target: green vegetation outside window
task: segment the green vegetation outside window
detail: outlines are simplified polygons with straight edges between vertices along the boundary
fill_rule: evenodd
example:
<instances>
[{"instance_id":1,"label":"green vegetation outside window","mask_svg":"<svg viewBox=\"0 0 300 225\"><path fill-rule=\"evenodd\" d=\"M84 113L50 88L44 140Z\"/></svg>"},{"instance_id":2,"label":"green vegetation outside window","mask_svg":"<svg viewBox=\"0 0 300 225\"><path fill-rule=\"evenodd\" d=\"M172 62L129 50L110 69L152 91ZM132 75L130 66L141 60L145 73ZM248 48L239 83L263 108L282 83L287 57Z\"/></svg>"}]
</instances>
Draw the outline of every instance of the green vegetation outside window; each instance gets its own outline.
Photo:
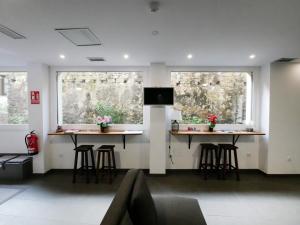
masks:
<instances>
[{"instance_id":1,"label":"green vegetation outside window","mask_svg":"<svg viewBox=\"0 0 300 225\"><path fill-rule=\"evenodd\" d=\"M142 100L143 84L143 79L142 72L58 72L58 124L96 124L96 116L111 116L113 124L143 124L143 104Z\"/></svg>"},{"instance_id":2,"label":"green vegetation outside window","mask_svg":"<svg viewBox=\"0 0 300 225\"><path fill-rule=\"evenodd\" d=\"M0 124L24 124L28 123L28 108L27 77L27 72L0 72Z\"/></svg>"},{"instance_id":3,"label":"green vegetation outside window","mask_svg":"<svg viewBox=\"0 0 300 225\"><path fill-rule=\"evenodd\" d=\"M247 72L171 72L171 81L175 91L175 108L182 111L183 120L182 123L189 124L196 124L207 123L208 114L215 114L219 116L218 123L225 124L241 124L250 119L251 115L251 102L252 80L251 73Z\"/></svg>"}]
</instances>

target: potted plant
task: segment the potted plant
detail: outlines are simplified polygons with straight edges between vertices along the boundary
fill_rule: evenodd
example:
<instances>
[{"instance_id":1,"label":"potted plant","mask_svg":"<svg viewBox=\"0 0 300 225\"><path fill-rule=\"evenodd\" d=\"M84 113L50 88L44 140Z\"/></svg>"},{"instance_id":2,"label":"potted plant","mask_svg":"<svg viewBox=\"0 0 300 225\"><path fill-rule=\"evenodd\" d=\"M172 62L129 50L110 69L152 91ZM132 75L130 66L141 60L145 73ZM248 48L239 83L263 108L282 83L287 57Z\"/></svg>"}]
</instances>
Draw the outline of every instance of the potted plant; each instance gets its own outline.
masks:
<instances>
[{"instance_id":1,"label":"potted plant","mask_svg":"<svg viewBox=\"0 0 300 225\"><path fill-rule=\"evenodd\" d=\"M208 122L209 127L209 131L212 132L217 122L217 118L218 118L216 115L212 114L208 116L208 118L209 124Z\"/></svg>"},{"instance_id":2,"label":"potted plant","mask_svg":"<svg viewBox=\"0 0 300 225\"><path fill-rule=\"evenodd\" d=\"M102 116L104 117L98 116L97 119L97 125L99 125L101 130L101 132L105 133L109 131L109 127L112 122L112 120L111 116Z\"/></svg>"}]
</instances>

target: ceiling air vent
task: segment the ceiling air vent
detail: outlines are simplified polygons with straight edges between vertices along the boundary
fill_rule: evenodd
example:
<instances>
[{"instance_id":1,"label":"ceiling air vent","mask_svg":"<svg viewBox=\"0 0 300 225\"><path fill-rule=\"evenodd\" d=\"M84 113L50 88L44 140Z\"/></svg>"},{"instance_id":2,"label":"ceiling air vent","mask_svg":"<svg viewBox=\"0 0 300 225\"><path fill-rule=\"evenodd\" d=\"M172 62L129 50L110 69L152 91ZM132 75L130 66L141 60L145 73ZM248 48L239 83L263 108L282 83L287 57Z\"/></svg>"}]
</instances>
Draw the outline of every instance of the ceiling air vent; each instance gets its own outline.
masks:
<instances>
[{"instance_id":1,"label":"ceiling air vent","mask_svg":"<svg viewBox=\"0 0 300 225\"><path fill-rule=\"evenodd\" d=\"M59 32L61 35L71 42L77 46L94 46L101 45L100 41L96 35L88 28L58 28L60 29L55 29L55 31Z\"/></svg>"},{"instance_id":2,"label":"ceiling air vent","mask_svg":"<svg viewBox=\"0 0 300 225\"><path fill-rule=\"evenodd\" d=\"M297 59L295 58L281 58L275 61L276 62L284 62L282 63L286 62L285 63L294 61L295 60Z\"/></svg>"},{"instance_id":3,"label":"ceiling air vent","mask_svg":"<svg viewBox=\"0 0 300 225\"><path fill-rule=\"evenodd\" d=\"M12 30L11 29L0 24L0 32L6 35L11 38L16 39L26 39L26 37Z\"/></svg>"},{"instance_id":4,"label":"ceiling air vent","mask_svg":"<svg viewBox=\"0 0 300 225\"><path fill-rule=\"evenodd\" d=\"M88 60L92 62L103 62L106 60L102 57L87 57Z\"/></svg>"}]
</instances>

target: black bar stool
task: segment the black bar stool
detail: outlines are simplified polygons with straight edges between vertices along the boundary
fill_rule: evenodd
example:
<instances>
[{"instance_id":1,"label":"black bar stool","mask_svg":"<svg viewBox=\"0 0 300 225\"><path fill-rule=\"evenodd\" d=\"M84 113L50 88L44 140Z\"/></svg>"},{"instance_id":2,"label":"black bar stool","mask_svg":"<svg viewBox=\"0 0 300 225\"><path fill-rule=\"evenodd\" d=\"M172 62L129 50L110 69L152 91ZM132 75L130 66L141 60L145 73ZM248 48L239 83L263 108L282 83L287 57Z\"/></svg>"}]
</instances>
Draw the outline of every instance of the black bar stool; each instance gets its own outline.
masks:
<instances>
[{"instance_id":1,"label":"black bar stool","mask_svg":"<svg viewBox=\"0 0 300 225\"><path fill-rule=\"evenodd\" d=\"M96 174L95 161L93 151L93 146L95 145L80 145L74 149L75 153L74 167L73 172L73 183L77 182L76 181L77 168L78 154L81 153L81 171L86 173L86 183L89 183L89 168L88 156L88 152L90 152L91 157L92 165L91 167L95 174Z\"/></svg>"},{"instance_id":2,"label":"black bar stool","mask_svg":"<svg viewBox=\"0 0 300 225\"><path fill-rule=\"evenodd\" d=\"M96 150L97 152L97 166L96 179L96 183L98 183L99 179L98 180L99 170L104 175L106 170L108 171L110 183L112 182L112 173L113 171L115 176L116 174L116 164L115 160L114 149L115 145L102 145ZM100 168L100 159L102 159L102 161L101 170ZM105 162L105 159L107 158L107 162ZM107 157L105 157L106 154Z\"/></svg>"},{"instance_id":3,"label":"black bar stool","mask_svg":"<svg viewBox=\"0 0 300 225\"><path fill-rule=\"evenodd\" d=\"M200 173L203 169L204 173L204 178L206 181L207 177L208 171L208 166L210 171L213 171L217 169L218 155L218 146L211 143L202 143L204 144L200 144L201 148L200 158L199 163L199 167ZM209 156L210 154L210 158L209 160Z\"/></svg>"},{"instance_id":4,"label":"black bar stool","mask_svg":"<svg viewBox=\"0 0 300 225\"><path fill-rule=\"evenodd\" d=\"M232 171L232 169L234 169L236 174L236 180L238 181L240 180L239 169L238 163L237 152L238 147L234 145L230 144L219 144L219 154L218 159L219 157L218 164L218 168L221 173L222 171L222 178L225 179L226 179L226 174ZM231 152L235 153L234 154L234 156L235 166L232 165L232 157ZM223 153L223 160L221 164L221 157ZM227 158L228 156L228 160Z\"/></svg>"}]
</instances>

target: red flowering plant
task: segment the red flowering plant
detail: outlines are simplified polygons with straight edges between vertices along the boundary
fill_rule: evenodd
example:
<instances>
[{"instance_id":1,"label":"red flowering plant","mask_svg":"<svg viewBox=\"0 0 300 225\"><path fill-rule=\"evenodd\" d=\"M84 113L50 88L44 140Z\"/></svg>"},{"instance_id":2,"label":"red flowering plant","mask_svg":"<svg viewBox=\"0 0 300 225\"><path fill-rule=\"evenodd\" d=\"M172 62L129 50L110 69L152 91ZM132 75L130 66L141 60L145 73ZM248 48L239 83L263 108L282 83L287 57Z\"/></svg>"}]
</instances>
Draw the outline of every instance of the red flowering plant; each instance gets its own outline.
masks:
<instances>
[{"instance_id":1,"label":"red flowering plant","mask_svg":"<svg viewBox=\"0 0 300 225\"><path fill-rule=\"evenodd\" d=\"M215 126L217 122L218 116L213 114L212 114L208 116L209 127L213 129Z\"/></svg>"}]
</instances>

